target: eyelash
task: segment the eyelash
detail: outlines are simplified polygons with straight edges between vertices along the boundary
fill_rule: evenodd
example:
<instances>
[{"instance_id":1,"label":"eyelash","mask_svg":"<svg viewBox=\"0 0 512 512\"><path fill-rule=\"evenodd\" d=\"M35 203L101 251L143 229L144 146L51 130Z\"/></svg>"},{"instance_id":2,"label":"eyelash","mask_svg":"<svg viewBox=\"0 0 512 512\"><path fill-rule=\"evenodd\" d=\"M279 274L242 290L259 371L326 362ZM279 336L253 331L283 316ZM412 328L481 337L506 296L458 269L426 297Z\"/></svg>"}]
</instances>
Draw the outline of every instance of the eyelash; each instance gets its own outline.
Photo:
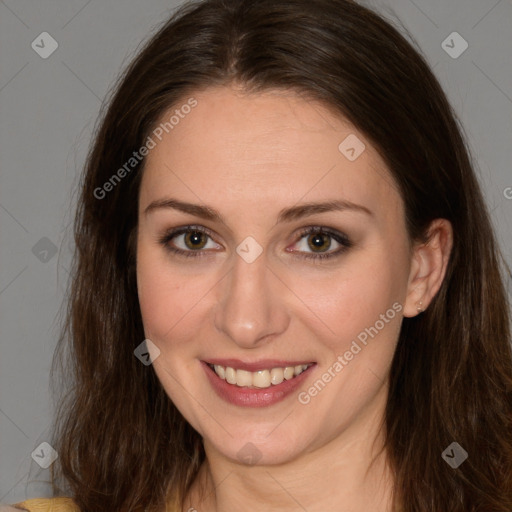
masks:
<instances>
[{"instance_id":1,"label":"eyelash","mask_svg":"<svg viewBox=\"0 0 512 512\"><path fill-rule=\"evenodd\" d=\"M343 246L334 252L320 253L301 253L300 257L309 260L313 260L318 262L339 256L354 245L347 236L342 233L320 226L309 226L300 231L297 242L307 235L312 234L322 234L330 237ZM208 229L202 226L189 225L181 228L177 228L169 231L159 238L158 242L165 247L165 249L180 256L189 257L208 257L204 250L192 251L194 250L185 251L169 245L170 241L177 236L191 232L200 232L207 235L212 238L213 233Z\"/></svg>"}]
</instances>

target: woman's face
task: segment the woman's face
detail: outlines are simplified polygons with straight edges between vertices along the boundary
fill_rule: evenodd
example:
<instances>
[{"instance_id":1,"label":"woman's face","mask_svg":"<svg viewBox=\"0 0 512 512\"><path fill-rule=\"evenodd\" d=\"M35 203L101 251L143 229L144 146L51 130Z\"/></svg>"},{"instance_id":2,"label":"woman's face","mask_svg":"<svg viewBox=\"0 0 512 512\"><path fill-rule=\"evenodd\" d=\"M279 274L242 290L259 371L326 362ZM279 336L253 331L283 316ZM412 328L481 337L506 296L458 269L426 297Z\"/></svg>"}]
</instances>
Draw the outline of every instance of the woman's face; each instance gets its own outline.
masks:
<instances>
[{"instance_id":1,"label":"woman's face","mask_svg":"<svg viewBox=\"0 0 512 512\"><path fill-rule=\"evenodd\" d=\"M318 104L284 92L245 95L230 88L218 87L194 95L173 108L161 121L178 116L152 139L155 144L149 152L140 190L137 260L138 292L146 337L161 350L152 365L165 391L212 451L231 459L253 463L281 463L317 450L368 421L380 419L387 390L387 379L410 287L411 253L405 226L403 202L382 160L366 139L355 128ZM220 376L207 363L217 363Z\"/></svg>"}]
</instances>

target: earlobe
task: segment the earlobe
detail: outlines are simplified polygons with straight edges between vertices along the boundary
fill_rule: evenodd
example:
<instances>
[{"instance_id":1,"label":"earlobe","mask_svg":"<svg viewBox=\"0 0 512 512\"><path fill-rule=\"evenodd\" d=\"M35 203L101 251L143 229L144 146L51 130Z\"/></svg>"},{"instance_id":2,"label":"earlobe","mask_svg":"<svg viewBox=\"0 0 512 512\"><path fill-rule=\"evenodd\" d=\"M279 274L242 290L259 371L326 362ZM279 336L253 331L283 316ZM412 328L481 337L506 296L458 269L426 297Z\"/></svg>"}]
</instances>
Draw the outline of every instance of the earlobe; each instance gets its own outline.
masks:
<instances>
[{"instance_id":1,"label":"earlobe","mask_svg":"<svg viewBox=\"0 0 512 512\"><path fill-rule=\"evenodd\" d=\"M453 233L451 223L445 219L435 219L431 224L428 231L429 235L426 242L418 244L414 247L407 294L404 306L404 317L413 317L425 311L440 288L446 272L453 244Z\"/></svg>"}]
</instances>

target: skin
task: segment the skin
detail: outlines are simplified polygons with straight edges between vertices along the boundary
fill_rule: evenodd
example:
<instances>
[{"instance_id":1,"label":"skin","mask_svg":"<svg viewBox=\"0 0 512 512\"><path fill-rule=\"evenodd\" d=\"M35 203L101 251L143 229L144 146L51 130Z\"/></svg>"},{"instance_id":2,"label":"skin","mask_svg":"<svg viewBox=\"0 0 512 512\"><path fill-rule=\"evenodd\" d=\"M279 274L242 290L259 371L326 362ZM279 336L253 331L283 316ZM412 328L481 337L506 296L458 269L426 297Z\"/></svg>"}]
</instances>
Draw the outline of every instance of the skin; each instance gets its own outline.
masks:
<instances>
[{"instance_id":1,"label":"skin","mask_svg":"<svg viewBox=\"0 0 512 512\"><path fill-rule=\"evenodd\" d=\"M432 223L430 244L413 244L407 236L403 202L386 165L362 134L337 114L292 92L274 91L250 95L232 86L211 88L193 95L199 104L167 134L148 155L140 190L137 254L138 291L145 333L162 351L152 365L168 396L203 438L207 458L187 498L185 511L192 507L201 512L234 510L249 511L390 511L392 478L382 448L382 422L388 390L388 376L403 316L417 316L419 300L425 310L441 285L452 244L452 231L449 222L440 218ZM215 357L232 357L247 361L269 358L315 361L317 365L299 391L308 390L366 328L374 325L397 302L402 310L307 404L300 404L295 393L273 406L250 409L226 403L213 392L199 361ZM201 250L206 257L180 257L170 252L158 241L168 229L189 225L204 226L213 233ZM322 226L344 233L354 244L337 256L316 262L303 256L320 252L300 231L307 226ZM279 211L298 204L341 199L371 209L371 215L354 210L330 211L276 224ZM168 197L213 208L221 213L225 222L211 221L167 207L144 213L149 203ZM367 147L355 161L349 161L337 147L350 134L355 134ZM256 260L249 264L235 252L238 245L250 235L264 250ZM236 454L249 442L256 446L261 458L253 465L241 462ZM182 234L167 244L192 252ZM327 236L327 252L335 252L341 245Z\"/></svg>"}]
</instances>

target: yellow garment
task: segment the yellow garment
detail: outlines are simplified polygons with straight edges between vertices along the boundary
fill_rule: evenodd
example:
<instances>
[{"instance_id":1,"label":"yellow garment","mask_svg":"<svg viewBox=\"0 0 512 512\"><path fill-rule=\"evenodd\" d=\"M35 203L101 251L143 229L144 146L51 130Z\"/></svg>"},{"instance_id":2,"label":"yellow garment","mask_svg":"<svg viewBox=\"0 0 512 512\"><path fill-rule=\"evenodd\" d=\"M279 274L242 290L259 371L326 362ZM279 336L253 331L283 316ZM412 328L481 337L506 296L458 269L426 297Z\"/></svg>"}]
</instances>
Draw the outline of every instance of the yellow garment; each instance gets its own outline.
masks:
<instances>
[{"instance_id":1,"label":"yellow garment","mask_svg":"<svg viewBox=\"0 0 512 512\"><path fill-rule=\"evenodd\" d=\"M55 498L43 498L29 499L13 505L12 506L27 510L30 512L80 512L80 510L72 498L64 497L57 497Z\"/></svg>"},{"instance_id":2,"label":"yellow garment","mask_svg":"<svg viewBox=\"0 0 512 512\"><path fill-rule=\"evenodd\" d=\"M79 508L71 498L63 497L57 497L55 498L44 498L30 499L13 505L13 506L26 509L30 512L80 512Z\"/></svg>"}]
</instances>

